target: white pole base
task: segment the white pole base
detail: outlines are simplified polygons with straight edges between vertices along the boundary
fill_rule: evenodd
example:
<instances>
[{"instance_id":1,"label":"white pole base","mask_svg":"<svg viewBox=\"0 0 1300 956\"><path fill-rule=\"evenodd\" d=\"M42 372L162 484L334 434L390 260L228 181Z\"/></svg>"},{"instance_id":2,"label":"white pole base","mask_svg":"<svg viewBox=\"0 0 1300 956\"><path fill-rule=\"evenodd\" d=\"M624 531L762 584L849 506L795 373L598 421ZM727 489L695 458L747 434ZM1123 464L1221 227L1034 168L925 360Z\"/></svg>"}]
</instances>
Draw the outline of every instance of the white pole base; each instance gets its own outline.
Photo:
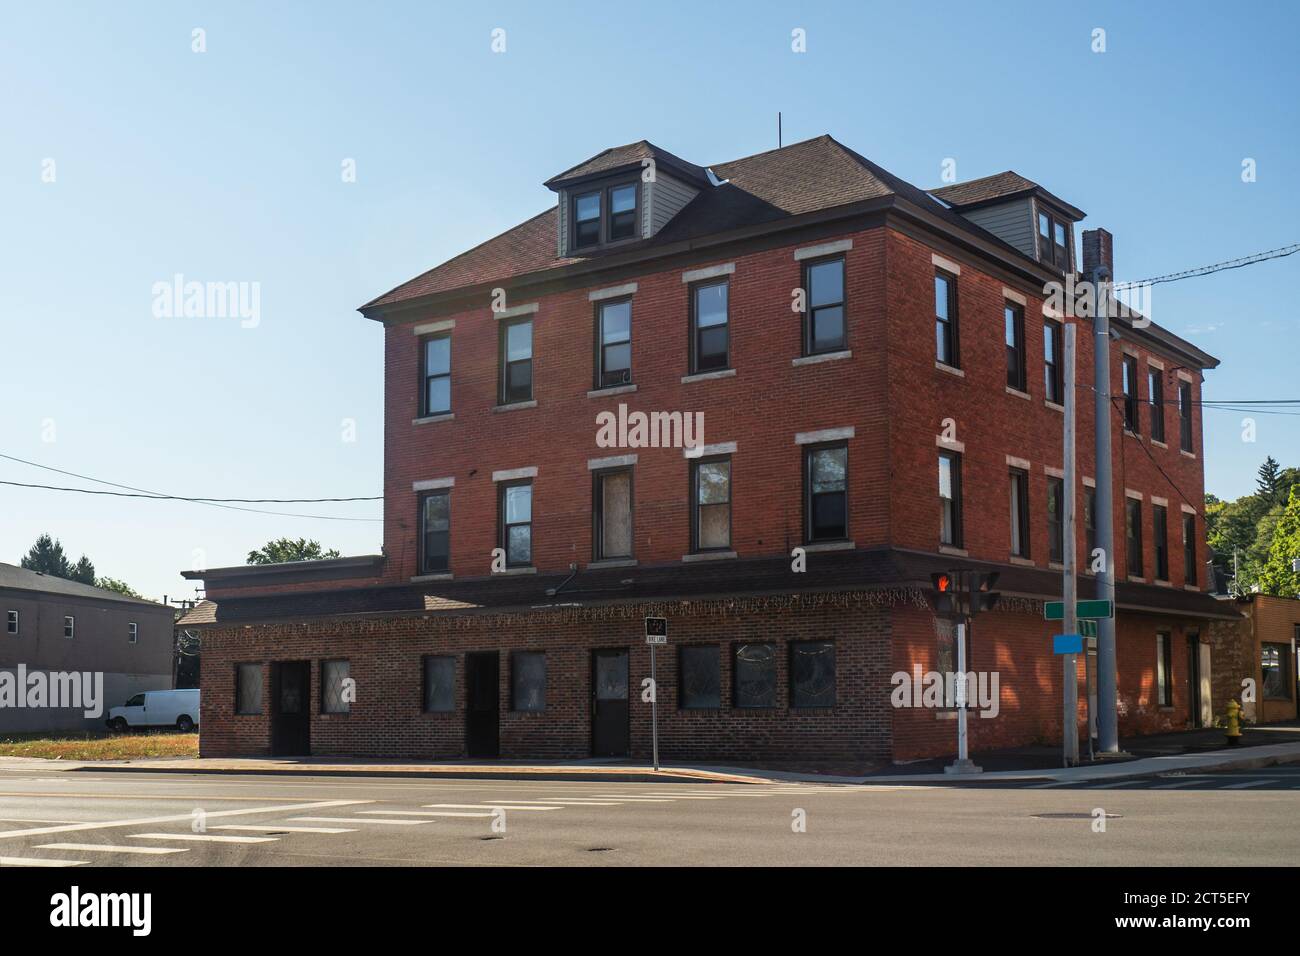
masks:
<instances>
[{"instance_id":1,"label":"white pole base","mask_svg":"<svg viewBox=\"0 0 1300 956\"><path fill-rule=\"evenodd\" d=\"M962 760L956 760L950 765L944 767L944 773L949 774L977 774L983 772L982 768L973 763L969 758Z\"/></svg>"}]
</instances>

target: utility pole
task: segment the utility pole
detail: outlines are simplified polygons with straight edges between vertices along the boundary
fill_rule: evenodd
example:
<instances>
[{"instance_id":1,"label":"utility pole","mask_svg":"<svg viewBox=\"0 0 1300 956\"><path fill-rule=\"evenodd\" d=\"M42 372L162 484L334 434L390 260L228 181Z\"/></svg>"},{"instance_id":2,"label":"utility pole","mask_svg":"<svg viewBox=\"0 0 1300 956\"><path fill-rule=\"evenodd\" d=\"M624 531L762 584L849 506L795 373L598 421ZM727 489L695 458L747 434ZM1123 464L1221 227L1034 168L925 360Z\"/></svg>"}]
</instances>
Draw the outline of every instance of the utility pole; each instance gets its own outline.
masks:
<instances>
[{"instance_id":1,"label":"utility pole","mask_svg":"<svg viewBox=\"0 0 1300 956\"><path fill-rule=\"evenodd\" d=\"M1067 321L1064 326L1064 359L1063 380L1065 405L1063 445L1064 470L1062 504L1064 633L1070 635L1078 633L1077 615L1076 540L1075 495L1076 491L1076 459L1075 446L1077 399L1075 386L1077 328L1075 323ZM1066 653L1063 657L1063 762L1066 767L1078 765L1079 759L1077 655Z\"/></svg>"},{"instance_id":2,"label":"utility pole","mask_svg":"<svg viewBox=\"0 0 1300 956\"><path fill-rule=\"evenodd\" d=\"M1096 497L1096 543L1102 554L1102 565L1096 575L1096 598L1113 602L1115 597L1114 517L1113 502L1110 359L1109 284L1111 278L1108 267L1099 264L1090 274L1094 294L1094 350ZM1101 754L1119 753L1117 718L1117 673L1115 620L1113 616L1098 621L1097 658L1098 745Z\"/></svg>"}]
</instances>

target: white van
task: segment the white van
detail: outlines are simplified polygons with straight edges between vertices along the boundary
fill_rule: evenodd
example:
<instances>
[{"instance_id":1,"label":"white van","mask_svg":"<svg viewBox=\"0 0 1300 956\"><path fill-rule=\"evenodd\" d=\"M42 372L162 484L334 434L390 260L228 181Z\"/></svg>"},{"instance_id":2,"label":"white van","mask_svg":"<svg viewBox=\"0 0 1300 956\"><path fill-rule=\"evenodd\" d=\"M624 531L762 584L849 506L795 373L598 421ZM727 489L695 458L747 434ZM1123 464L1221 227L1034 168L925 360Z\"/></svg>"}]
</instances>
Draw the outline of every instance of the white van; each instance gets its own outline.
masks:
<instances>
[{"instance_id":1,"label":"white van","mask_svg":"<svg viewBox=\"0 0 1300 956\"><path fill-rule=\"evenodd\" d=\"M125 732L128 728L174 726L178 731L186 733L193 731L198 724L199 716L199 689L184 689L142 692L131 697L121 706L111 708L106 722L109 728L118 732Z\"/></svg>"}]
</instances>

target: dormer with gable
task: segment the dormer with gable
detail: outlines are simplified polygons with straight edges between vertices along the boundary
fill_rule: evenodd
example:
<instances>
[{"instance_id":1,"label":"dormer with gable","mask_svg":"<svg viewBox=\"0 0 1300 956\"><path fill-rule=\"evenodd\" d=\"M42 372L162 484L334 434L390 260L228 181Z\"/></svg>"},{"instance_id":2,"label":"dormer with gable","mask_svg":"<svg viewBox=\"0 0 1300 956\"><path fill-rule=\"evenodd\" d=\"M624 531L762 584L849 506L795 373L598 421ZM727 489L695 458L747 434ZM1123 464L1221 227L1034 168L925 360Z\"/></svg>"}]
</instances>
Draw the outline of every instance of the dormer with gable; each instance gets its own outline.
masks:
<instances>
[{"instance_id":1,"label":"dormer with gable","mask_svg":"<svg viewBox=\"0 0 1300 956\"><path fill-rule=\"evenodd\" d=\"M1078 271L1073 232L1074 224L1085 217L1085 213L1036 184L1011 170L994 175L933 190L932 195L972 222L1049 268L1068 274Z\"/></svg>"},{"instance_id":2,"label":"dormer with gable","mask_svg":"<svg viewBox=\"0 0 1300 956\"><path fill-rule=\"evenodd\" d=\"M644 141L609 149L548 180L545 185L558 194L557 255L562 258L581 257L648 239L660 230L700 192L712 187L708 171Z\"/></svg>"}]
</instances>

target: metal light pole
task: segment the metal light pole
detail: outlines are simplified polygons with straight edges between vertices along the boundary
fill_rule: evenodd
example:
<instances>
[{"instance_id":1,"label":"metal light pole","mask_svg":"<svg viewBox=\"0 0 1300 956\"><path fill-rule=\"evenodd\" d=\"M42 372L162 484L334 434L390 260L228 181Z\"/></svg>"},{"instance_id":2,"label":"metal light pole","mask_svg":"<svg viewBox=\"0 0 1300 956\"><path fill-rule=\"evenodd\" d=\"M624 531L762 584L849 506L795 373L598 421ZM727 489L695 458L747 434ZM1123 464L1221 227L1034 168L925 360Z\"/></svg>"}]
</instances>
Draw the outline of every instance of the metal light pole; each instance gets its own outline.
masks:
<instances>
[{"instance_id":1,"label":"metal light pole","mask_svg":"<svg viewBox=\"0 0 1300 956\"><path fill-rule=\"evenodd\" d=\"M1063 579L1063 628L1066 635L1078 634L1077 609L1075 488L1076 484L1075 440L1077 400L1075 384L1076 372L1076 347L1077 327L1072 321L1064 325L1064 359L1063 380L1065 404L1063 443L1064 474L1062 495ZM1077 765L1079 761L1077 656L1067 653L1063 658L1063 762L1066 767Z\"/></svg>"},{"instance_id":2,"label":"metal light pole","mask_svg":"<svg viewBox=\"0 0 1300 956\"><path fill-rule=\"evenodd\" d=\"M1110 270L1103 266L1092 269L1091 277L1094 291L1094 357L1096 484L1096 541L1104 559L1096 577L1096 598L1115 602L1115 572L1112 462L1109 299ZM1117 720L1117 673L1115 620L1114 616L1098 620L1097 663L1098 744L1101 753L1119 752Z\"/></svg>"}]
</instances>

